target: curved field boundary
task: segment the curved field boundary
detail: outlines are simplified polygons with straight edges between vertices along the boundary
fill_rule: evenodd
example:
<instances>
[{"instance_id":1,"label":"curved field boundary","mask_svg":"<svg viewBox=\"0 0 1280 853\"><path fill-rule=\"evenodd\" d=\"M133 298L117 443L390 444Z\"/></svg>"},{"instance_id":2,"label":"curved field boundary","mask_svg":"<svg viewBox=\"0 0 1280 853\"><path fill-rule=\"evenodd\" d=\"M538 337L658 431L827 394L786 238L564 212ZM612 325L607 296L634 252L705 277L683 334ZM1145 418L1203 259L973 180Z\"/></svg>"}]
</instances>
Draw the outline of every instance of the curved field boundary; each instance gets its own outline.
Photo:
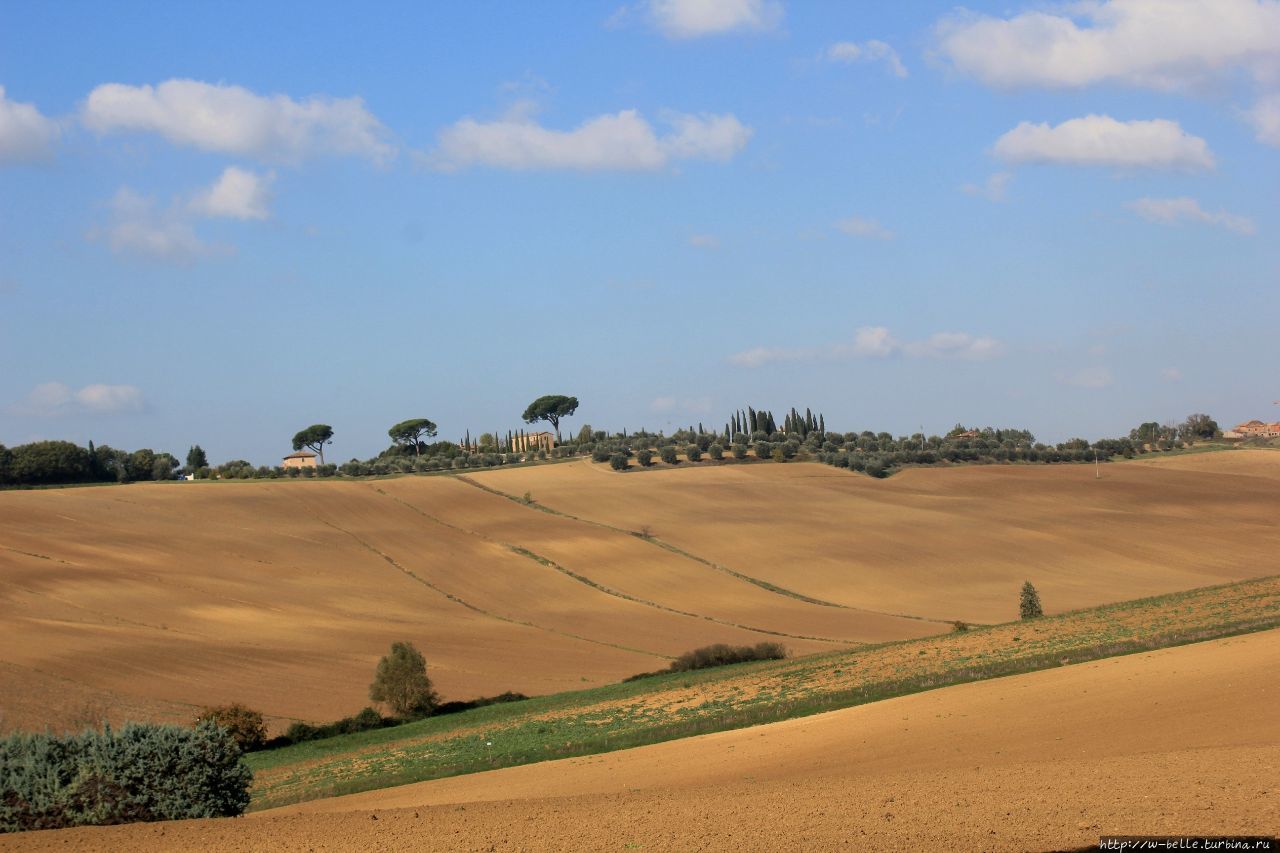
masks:
<instances>
[{"instance_id":1,"label":"curved field boundary","mask_svg":"<svg viewBox=\"0 0 1280 853\"><path fill-rule=\"evenodd\" d=\"M505 548L515 554L530 559L543 566L554 570L601 593L634 603L682 616L697 619L766 635L793 639L817 641L847 646L864 645L852 640L794 634L742 624L672 607L618 590L579 574L556 562L525 547L495 539L485 534L444 521L410 502L375 487L375 491L430 520L456 531ZM667 660L672 657L663 655Z\"/></svg>"},{"instance_id":2,"label":"curved field boundary","mask_svg":"<svg viewBox=\"0 0 1280 853\"><path fill-rule=\"evenodd\" d=\"M247 757L254 771L253 810L507 766L608 751L823 712L940 687L1280 627L1280 575L962 632L777 662L739 665L690 673L676 673L591 690L537 698L371 732L305 744Z\"/></svg>"},{"instance_id":3,"label":"curved field boundary","mask_svg":"<svg viewBox=\"0 0 1280 853\"><path fill-rule=\"evenodd\" d=\"M940 624L950 624L949 620L935 619L908 614L893 613L858 608L805 595L740 572L697 555L651 535L618 527L558 510L541 503L529 501L478 482L466 475L457 475L457 480L487 493L510 500L521 506L611 531L629 535L712 569L775 594L798 600L813 605ZM801 638L806 639L826 639L822 638Z\"/></svg>"}]
</instances>

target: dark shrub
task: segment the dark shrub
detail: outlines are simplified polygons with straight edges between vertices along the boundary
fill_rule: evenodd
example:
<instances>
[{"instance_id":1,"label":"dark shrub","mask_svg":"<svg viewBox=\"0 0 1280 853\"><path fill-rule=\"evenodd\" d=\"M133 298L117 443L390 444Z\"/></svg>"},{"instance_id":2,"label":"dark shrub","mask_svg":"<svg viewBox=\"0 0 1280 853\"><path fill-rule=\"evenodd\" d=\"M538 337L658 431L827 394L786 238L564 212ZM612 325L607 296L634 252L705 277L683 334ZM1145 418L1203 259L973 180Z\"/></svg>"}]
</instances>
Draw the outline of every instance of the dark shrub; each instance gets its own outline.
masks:
<instances>
[{"instance_id":1,"label":"dark shrub","mask_svg":"<svg viewBox=\"0 0 1280 853\"><path fill-rule=\"evenodd\" d=\"M775 642L762 642L752 646L730 646L726 644L715 644L699 648L681 655L670 664L669 671L681 672L750 661L783 659L788 655L784 646Z\"/></svg>"},{"instance_id":2,"label":"dark shrub","mask_svg":"<svg viewBox=\"0 0 1280 853\"><path fill-rule=\"evenodd\" d=\"M677 453L675 447L670 445L666 445L661 448L660 453L660 457L663 462L667 464L677 464Z\"/></svg>"},{"instance_id":3,"label":"dark shrub","mask_svg":"<svg viewBox=\"0 0 1280 853\"><path fill-rule=\"evenodd\" d=\"M648 449L642 449L636 453L637 462L643 467L650 467L653 463L653 452Z\"/></svg>"},{"instance_id":4,"label":"dark shrub","mask_svg":"<svg viewBox=\"0 0 1280 853\"><path fill-rule=\"evenodd\" d=\"M723 447L719 444L711 444L708 450L709 455L714 460L719 460L723 459L724 453Z\"/></svg>"},{"instance_id":5,"label":"dark shrub","mask_svg":"<svg viewBox=\"0 0 1280 853\"><path fill-rule=\"evenodd\" d=\"M735 442L732 447L732 453L735 459L745 459L747 455L747 445Z\"/></svg>"},{"instance_id":6,"label":"dark shrub","mask_svg":"<svg viewBox=\"0 0 1280 853\"><path fill-rule=\"evenodd\" d=\"M613 450L607 446L597 445L593 451L591 457L594 462L608 462L613 454Z\"/></svg>"},{"instance_id":7,"label":"dark shrub","mask_svg":"<svg viewBox=\"0 0 1280 853\"><path fill-rule=\"evenodd\" d=\"M117 732L107 728L75 735L14 734L0 742L0 831L19 831L77 826L240 815L249 802L250 770L240 762L240 750L228 731L208 721L192 729L170 726L130 724Z\"/></svg>"},{"instance_id":8,"label":"dark shrub","mask_svg":"<svg viewBox=\"0 0 1280 853\"><path fill-rule=\"evenodd\" d=\"M690 444L686 449L686 458L691 462L697 462L701 460L702 454L701 448L696 444Z\"/></svg>"},{"instance_id":9,"label":"dark shrub","mask_svg":"<svg viewBox=\"0 0 1280 853\"><path fill-rule=\"evenodd\" d=\"M198 723L209 721L227 730L243 753L260 749L266 739L266 728L262 714L239 703L233 703L228 705L203 708L194 720Z\"/></svg>"},{"instance_id":10,"label":"dark shrub","mask_svg":"<svg viewBox=\"0 0 1280 853\"><path fill-rule=\"evenodd\" d=\"M619 452L611 455L609 459L611 468L616 471L622 471L627 470L630 466L628 458L624 453Z\"/></svg>"}]
</instances>

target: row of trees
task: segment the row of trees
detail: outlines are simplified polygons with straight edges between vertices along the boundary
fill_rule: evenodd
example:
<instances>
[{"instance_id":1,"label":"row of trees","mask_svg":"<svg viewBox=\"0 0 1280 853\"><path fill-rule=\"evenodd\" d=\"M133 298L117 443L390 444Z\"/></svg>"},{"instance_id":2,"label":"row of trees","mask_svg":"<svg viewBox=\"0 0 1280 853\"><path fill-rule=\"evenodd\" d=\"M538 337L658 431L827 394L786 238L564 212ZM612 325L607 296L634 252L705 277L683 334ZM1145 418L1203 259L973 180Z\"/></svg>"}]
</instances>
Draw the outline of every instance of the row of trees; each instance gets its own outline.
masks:
<instances>
[{"instance_id":1,"label":"row of trees","mask_svg":"<svg viewBox=\"0 0 1280 853\"><path fill-rule=\"evenodd\" d=\"M0 486L32 486L77 483L110 482L125 482L172 479L180 465L179 461L169 453L143 449L130 452L103 445L95 447L91 441L86 448L67 441L41 441L9 448L0 444Z\"/></svg>"}]
</instances>

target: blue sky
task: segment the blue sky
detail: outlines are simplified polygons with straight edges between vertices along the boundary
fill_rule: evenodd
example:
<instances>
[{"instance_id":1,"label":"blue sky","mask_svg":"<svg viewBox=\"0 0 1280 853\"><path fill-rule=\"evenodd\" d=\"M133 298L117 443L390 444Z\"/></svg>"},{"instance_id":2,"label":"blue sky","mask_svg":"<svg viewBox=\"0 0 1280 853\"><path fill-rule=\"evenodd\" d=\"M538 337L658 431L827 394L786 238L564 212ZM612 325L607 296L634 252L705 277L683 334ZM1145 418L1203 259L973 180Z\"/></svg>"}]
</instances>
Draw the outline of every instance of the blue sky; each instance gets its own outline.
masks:
<instances>
[{"instance_id":1,"label":"blue sky","mask_svg":"<svg viewBox=\"0 0 1280 853\"><path fill-rule=\"evenodd\" d=\"M1280 141L1280 4L1272 0L1134 0L1075 4L803 3L756 0L401 5L371 18L364 7L323 4L14 4L4 10L0 55L0 444L54 437L182 453L199 442L215 460L277 461L298 429L322 421L336 428L332 459L370 456L385 447L392 422L425 415L447 436L518 428L525 404L544 393L576 394L583 406L566 427L673 429L690 423L722 424L735 407L813 407L836 429L942 432L957 422L1028 427L1044 440L1123 434L1136 423L1207 411L1223 422L1275 416L1280 253L1276 239Z\"/></svg>"}]
</instances>

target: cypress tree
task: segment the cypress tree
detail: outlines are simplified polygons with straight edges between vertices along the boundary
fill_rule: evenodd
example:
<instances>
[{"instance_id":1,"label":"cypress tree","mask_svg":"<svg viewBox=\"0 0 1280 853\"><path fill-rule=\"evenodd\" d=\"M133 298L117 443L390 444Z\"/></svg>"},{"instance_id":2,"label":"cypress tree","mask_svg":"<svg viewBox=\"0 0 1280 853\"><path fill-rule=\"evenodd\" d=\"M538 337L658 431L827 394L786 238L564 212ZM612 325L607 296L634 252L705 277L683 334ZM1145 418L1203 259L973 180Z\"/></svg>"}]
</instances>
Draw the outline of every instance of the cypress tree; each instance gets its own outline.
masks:
<instances>
[{"instance_id":1,"label":"cypress tree","mask_svg":"<svg viewBox=\"0 0 1280 853\"><path fill-rule=\"evenodd\" d=\"M1028 579L1022 588L1020 598L1020 615L1023 620L1033 619L1043 616L1043 611L1038 592Z\"/></svg>"}]
</instances>

